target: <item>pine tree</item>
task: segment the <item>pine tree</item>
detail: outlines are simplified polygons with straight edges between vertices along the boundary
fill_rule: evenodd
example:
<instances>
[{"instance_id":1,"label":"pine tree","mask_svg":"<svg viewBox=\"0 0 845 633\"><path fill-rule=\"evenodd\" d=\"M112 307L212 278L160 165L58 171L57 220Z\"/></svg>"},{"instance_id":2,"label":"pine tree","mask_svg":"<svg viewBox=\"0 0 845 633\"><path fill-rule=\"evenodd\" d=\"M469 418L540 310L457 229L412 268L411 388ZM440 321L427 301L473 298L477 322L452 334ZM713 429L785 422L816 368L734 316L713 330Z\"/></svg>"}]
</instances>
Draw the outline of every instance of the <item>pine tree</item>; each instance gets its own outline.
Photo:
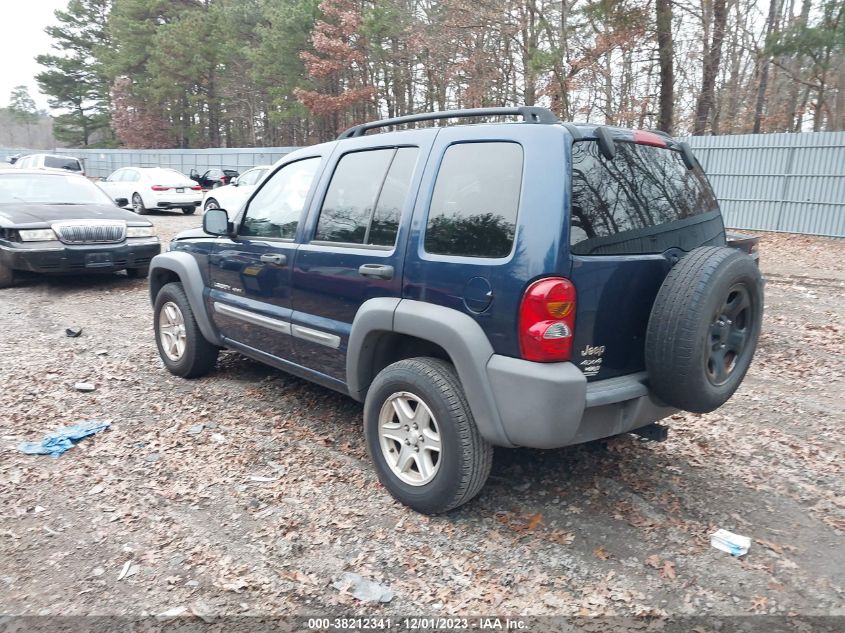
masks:
<instances>
[{"instance_id":1,"label":"pine tree","mask_svg":"<svg viewBox=\"0 0 845 633\"><path fill-rule=\"evenodd\" d=\"M46 31L53 39L53 47L59 54L46 54L37 56L37 62L47 69L35 76L41 91L50 97L49 103L52 108L67 111L55 118L54 131L57 140L72 146L87 146L93 143L101 145L111 145L108 110L109 90L100 62L100 52L108 43L104 27L112 0L70 0L66 11L57 10L55 14L59 25L47 27Z\"/></svg>"}]
</instances>

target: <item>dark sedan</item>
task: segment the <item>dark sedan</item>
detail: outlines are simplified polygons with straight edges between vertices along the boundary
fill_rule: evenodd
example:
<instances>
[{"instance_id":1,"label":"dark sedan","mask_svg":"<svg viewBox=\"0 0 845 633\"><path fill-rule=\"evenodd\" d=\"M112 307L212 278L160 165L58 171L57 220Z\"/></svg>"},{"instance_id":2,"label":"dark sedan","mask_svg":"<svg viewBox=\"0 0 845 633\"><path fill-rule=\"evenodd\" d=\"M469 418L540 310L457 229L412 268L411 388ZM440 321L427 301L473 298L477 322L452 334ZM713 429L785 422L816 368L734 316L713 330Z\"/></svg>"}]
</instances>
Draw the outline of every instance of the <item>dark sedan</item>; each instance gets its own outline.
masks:
<instances>
[{"instance_id":1,"label":"dark sedan","mask_svg":"<svg viewBox=\"0 0 845 633\"><path fill-rule=\"evenodd\" d=\"M239 177L239 172L231 169L224 169L214 168L208 170L201 175L193 168L190 172L189 178L196 182L205 190L213 189L230 184L233 179Z\"/></svg>"},{"instance_id":2,"label":"dark sedan","mask_svg":"<svg viewBox=\"0 0 845 633\"><path fill-rule=\"evenodd\" d=\"M135 214L120 208L96 185L83 176L42 170L0 170L0 288L12 285L17 271L44 273L81 273L125 270L131 278L147 277L150 259L162 250L155 227Z\"/></svg>"}]
</instances>

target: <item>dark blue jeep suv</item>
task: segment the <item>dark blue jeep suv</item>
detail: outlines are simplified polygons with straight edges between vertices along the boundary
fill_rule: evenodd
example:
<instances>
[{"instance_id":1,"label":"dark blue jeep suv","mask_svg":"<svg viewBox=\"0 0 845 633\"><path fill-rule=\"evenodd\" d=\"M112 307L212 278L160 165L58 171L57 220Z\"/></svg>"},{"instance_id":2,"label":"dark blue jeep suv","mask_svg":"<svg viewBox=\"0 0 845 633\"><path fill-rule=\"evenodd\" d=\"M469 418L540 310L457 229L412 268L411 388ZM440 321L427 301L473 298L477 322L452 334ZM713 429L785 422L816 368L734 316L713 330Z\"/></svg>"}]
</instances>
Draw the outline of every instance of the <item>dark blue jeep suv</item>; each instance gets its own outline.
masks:
<instances>
[{"instance_id":1,"label":"dark blue jeep suv","mask_svg":"<svg viewBox=\"0 0 845 633\"><path fill-rule=\"evenodd\" d=\"M721 406L737 389L751 361L760 329L763 304L761 275L749 254L726 246L724 225L713 191L689 147L659 133L563 123L542 107L450 111L372 122L349 129L336 141L298 150L276 164L241 210L208 210L202 228L177 235L168 252L153 258L150 275L157 347L166 367L177 376L194 377L210 372L223 346L363 401L366 442L381 481L396 498L421 512L439 513L463 504L479 492L490 471L493 446L554 448L631 431L654 437L655 422L680 409L703 413ZM372 130L421 121L482 116L520 116L521 122L446 126L368 134Z\"/></svg>"}]
</instances>

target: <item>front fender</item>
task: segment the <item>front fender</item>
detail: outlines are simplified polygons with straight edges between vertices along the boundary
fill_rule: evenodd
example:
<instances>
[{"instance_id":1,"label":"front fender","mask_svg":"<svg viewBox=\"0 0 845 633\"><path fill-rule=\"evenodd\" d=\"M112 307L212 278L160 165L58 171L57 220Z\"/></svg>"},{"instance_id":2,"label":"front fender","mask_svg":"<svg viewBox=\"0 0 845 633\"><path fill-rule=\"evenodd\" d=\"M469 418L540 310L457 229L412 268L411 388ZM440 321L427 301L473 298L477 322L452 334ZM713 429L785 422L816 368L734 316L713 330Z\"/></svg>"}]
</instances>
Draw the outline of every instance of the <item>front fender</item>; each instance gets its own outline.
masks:
<instances>
[{"instance_id":1,"label":"front fender","mask_svg":"<svg viewBox=\"0 0 845 633\"><path fill-rule=\"evenodd\" d=\"M182 285L187 297L199 328L204 337L213 344L222 346L222 342L207 312L204 299L205 283L202 273L196 260L193 256L186 252L173 251L157 255L151 260L149 276L151 301L154 305L158 293L165 284L178 279Z\"/></svg>"}]
</instances>

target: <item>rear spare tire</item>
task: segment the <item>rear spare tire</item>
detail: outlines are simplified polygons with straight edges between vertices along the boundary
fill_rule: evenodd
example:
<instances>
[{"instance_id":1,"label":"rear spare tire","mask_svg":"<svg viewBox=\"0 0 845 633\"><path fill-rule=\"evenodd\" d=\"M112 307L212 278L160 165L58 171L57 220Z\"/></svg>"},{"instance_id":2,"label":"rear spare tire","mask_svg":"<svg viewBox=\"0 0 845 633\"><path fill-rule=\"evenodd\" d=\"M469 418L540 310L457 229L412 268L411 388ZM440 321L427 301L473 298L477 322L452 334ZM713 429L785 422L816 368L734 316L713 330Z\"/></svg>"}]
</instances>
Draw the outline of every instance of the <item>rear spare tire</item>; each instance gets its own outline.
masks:
<instances>
[{"instance_id":1,"label":"rear spare tire","mask_svg":"<svg viewBox=\"0 0 845 633\"><path fill-rule=\"evenodd\" d=\"M651 388L665 403L683 410L700 413L713 411L726 402L739 387L754 355L761 327L763 307L763 293L761 276L757 266L750 257L738 250L724 247L702 247L693 250L672 268L659 290L652 308L645 341L645 359Z\"/></svg>"}]
</instances>

